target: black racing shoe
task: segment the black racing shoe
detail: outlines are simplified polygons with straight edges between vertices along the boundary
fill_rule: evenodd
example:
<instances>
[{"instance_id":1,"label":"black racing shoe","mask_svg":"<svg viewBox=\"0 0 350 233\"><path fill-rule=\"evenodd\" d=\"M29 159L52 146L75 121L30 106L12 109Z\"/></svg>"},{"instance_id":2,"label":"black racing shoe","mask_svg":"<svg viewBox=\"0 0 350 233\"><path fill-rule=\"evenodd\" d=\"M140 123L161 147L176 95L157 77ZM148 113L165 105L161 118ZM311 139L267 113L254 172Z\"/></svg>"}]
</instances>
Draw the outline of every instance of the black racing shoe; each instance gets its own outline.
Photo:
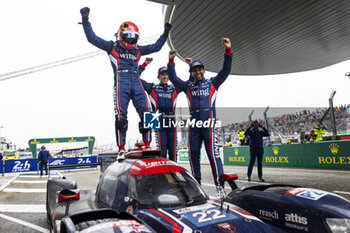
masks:
<instances>
[{"instance_id":1,"label":"black racing shoe","mask_svg":"<svg viewBox=\"0 0 350 233\"><path fill-rule=\"evenodd\" d=\"M248 175L247 177L247 181L249 181L250 183L251 179Z\"/></svg>"},{"instance_id":2,"label":"black racing shoe","mask_svg":"<svg viewBox=\"0 0 350 233\"><path fill-rule=\"evenodd\" d=\"M259 181L261 182L265 182L265 180L261 177L259 177Z\"/></svg>"}]
</instances>

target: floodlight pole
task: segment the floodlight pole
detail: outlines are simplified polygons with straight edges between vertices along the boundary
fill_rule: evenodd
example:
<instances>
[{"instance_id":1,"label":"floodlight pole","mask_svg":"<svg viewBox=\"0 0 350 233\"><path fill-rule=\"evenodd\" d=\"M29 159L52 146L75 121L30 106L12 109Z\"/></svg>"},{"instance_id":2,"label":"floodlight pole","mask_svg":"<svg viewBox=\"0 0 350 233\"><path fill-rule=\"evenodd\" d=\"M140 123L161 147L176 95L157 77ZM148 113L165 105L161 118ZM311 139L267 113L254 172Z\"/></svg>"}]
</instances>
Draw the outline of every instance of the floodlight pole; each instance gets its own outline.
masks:
<instances>
[{"instance_id":1,"label":"floodlight pole","mask_svg":"<svg viewBox=\"0 0 350 233\"><path fill-rule=\"evenodd\" d=\"M329 107L331 116L332 126L333 135L332 136L332 140L336 140L337 132L336 127L335 116L333 106L333 100L334 96L336 93L335 89L331 94L329 98Z\"/></svg>"},{"instance_id":2,"label":"floodlight pole","mask_svg":"<svg viewBox=\"0 0 350 233\"><path fill-rule=\"evenodd\" d=\"M267 111L269 110L269 106L268 105L263 114L266 128L266 129L269 133L269 128L267 116ZM267 139L267 145L270 145L270 136L268 136Z\"/></svg>"},{"instance_id":3,"label":"floodlight pole","mask_svg":"<svg viewBox=\"0 0 350 233\"><path fill-rule=\"evenodd\" d=\"M249 115L248 117L249 121L249 123L252 123L252 116L254 112L254 110L252 110L252 111Z\"/></svg>"}]
</instances>

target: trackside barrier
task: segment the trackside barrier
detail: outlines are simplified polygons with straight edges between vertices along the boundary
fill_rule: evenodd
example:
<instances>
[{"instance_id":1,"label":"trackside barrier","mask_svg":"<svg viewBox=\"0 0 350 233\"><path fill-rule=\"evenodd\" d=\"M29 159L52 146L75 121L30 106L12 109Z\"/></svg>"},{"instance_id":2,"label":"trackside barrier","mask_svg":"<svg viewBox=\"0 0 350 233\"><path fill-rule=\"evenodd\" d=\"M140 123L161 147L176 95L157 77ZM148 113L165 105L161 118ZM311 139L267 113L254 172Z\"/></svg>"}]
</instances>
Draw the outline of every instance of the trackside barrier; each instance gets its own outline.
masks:
<instances>
[{"instance_id":1,"label":"trackside barrier","mask_svg":"<svg viewBox=\"0 0 350 233\"><path fill-rule=\"evenodd\" d=\"M71 169L92 168L97 167L98 163L97 160L97 156L83 156L85 157L63 158L50 158L50 169ZM17 160L9 160L1 161L0 170L2 173L23 172L37 171L41 168L38 163L38 159L21 159Z\"/></svg>"},{"instance_id":2,"label":"trackside barrier","mask_svg":"<svg viewBox=\"0 0 350 233\"><path fill-rule=\"evenodd\" d=\"M177 163L183 163L188 164L189 162L189 149L179 149L178 152ZM204 142L201 148L200 155L200 159L199 159L201 164L210 164L209 161L208 156L205 149ZM219 147L219 153L222 160L223 158L223 151L222 147Z\"/></svg>"},{"instance_id":3,"label":"trackside barrier","mask_svg":"<svg viewBox=\"0 0 350 233\"><path fill-rule=\"evenodd\" d=\"M2 175L3 177L4 175L4 168L3 170L4 164L4 160L0 160L0 172Z\"/></svg>"},{"instance_id":4,"label":"trackside barrier","mask_svg":"<svg viewBox=\"0 0 350 233\"><path fill-rule=\"evenodd\" d=\"M86 168L90 168L97 167L98 163L97 162L97 156L88 156L86 157L82 157L62 158L58 158L50 159L49 169L53 170L74 169Z\"/></svg>"},{"instance_id":5,"label":"trackside barrier","mask_svg":"<svg viewBox=\"0 0 350 233\"><path fill-rule=\"evenodd\" d=\"M264 147L263 167L264 166L293 167L320 168L335 169L343 169L350 170L350 140L339 140L337 141L329 141L299 144L278 144ZM224 147L224 165L248 165L250 158L250 150L249 146L242 146L238 147Z\"/></svg>"},{"instance_id":6,"label":"trackside barrier","mask_svg":"<svg viewBox=\"0 0 350 233\"><path fill-rule=\"evenodd\" d=\"M5 160L4 166L3 169L4 169L4 173L21 172L37 171L38 169L38 160L36 159L20 159L18 160Z\"/></svg>"}]
</instances>

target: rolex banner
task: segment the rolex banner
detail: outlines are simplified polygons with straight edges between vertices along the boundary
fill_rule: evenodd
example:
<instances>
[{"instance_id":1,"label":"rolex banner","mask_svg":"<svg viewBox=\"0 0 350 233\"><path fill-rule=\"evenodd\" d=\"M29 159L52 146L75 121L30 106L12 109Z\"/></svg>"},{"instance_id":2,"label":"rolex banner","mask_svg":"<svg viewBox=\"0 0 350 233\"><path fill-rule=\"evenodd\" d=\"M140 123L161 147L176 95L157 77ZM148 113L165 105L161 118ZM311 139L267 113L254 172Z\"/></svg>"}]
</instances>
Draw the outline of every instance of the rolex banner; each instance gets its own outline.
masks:
<instances>
[{"instance_id":1,"label":"rolex banner","mask_svg":"<svg viewBox=\"0 0 350 233\"><path fill-rule=\"evenodd\" d=\"M350 140L344 140L342 141L332 141L312 143L302 144L282 144L267 146L264 147L263 167L264 166L293 167L327 168L338 169L350 169ZM224 165L249 165L250 153L249 146L243 146L241 147L224 147Z\"/></svg>"}]
</instances>

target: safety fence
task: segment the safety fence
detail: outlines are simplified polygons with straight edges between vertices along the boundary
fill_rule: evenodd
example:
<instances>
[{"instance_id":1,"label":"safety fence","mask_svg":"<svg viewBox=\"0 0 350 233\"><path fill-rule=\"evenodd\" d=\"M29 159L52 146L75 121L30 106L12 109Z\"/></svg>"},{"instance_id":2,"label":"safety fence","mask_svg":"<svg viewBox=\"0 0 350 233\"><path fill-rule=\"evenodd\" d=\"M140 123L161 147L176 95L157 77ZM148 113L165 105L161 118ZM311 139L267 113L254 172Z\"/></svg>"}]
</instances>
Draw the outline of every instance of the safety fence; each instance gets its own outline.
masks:
<instances>
[{"instance_id":1,"label":"safety fence","mask_svg":"<svg viewBox=\"0 0 350 233\"><path fill-rule=\"evenodd\" d=\"M263 166L290 167L325 168L336 169L343 169L350 170L350 140L343 140L339 141L329 141L315 143L297 144L278 144L264 147ZM92 168L101 165L101 171L103 171L112 163L116 161L117 153L104 153L97 156L90 156L66 158L58 158L50 159L50 169L71 169ZM220 147L220 153L225 165L248 165L250 160L250 151L249 146L242 146L238 147ZM38 171L40 167L37 159L21 159L17 160L0 160L0 174L16 172L21 172ZM178 163L189 163L188 154L188 150L179 150ZM201 154L201 163L205 164L209 163L206 155L206 151L202 147Z\"/></svg>"},{"instance_id":2,"label":"safety fence","mask_svg":"<svg viewBox=\"0 0 350 233\"><path fill-rule=\"evenodd\" d=\"M291 167L324 168L337 169L343 169L350 170L350 140L342 140L340 141L330 141L300 144L279 144L264 147L263 165L266 166ZM250 160L250 150L249 146L242 146L238 147L224 147L224 165L248 165Z\"/></svg>"},{"instance_id":3,"label":"safety fence","mask_svg":"<svg viewBox=\"0 0 350 233\"><path fill-rule=\"evenodd\" d=\"M76 157L66 158L51 158L48 164L48 168L53 169L73 169L90 168L97 167L98 164L97 159L97 155L93 156ZM16 160L2 160L0 166L0 173L5 174L3 173L22 172L36 171L40 170L40 165L39 167L38 159L20 159Z\"/></svg>"}]
</instances>

